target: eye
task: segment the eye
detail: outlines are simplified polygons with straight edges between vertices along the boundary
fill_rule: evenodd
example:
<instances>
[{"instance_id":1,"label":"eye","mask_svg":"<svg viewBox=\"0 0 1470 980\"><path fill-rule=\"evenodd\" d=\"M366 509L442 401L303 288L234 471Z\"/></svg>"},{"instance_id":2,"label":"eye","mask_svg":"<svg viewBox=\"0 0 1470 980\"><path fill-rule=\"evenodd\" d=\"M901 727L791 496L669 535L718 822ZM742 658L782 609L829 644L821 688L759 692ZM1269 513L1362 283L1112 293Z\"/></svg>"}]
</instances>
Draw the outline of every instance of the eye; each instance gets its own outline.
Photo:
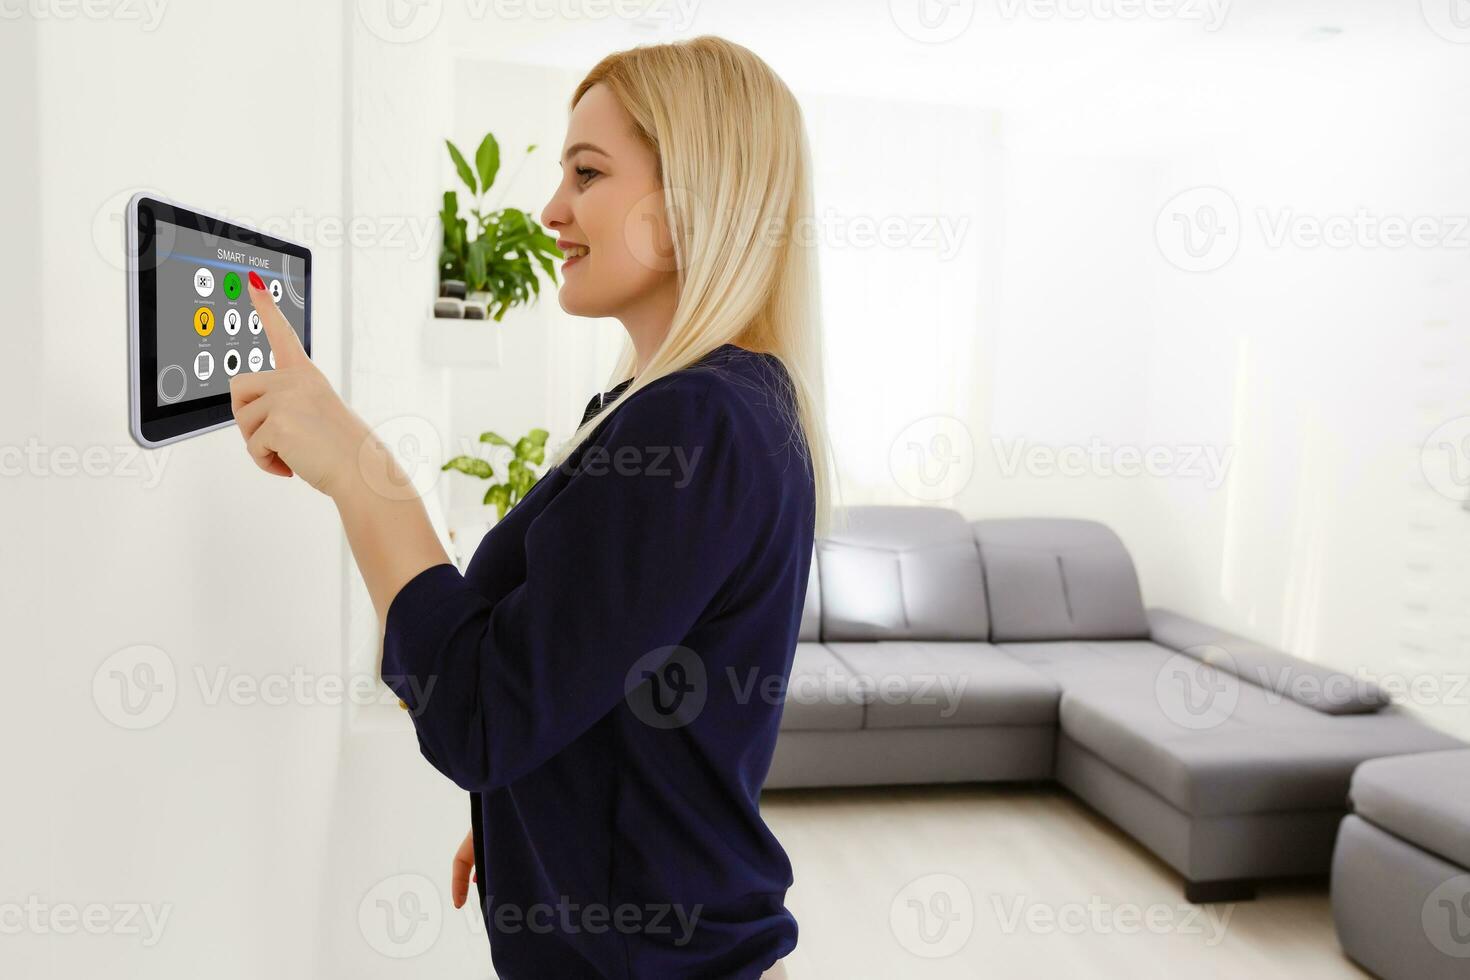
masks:
<instances>
[{"instance_id":1,"label":"eye","mask_svg":"<svg viewBox=\"0 0 1470 980\"><path fill-rule=\"evenodd\" d=\"M598 175L600 172L592 168L584 167L576 167L575 172L579 179L579 183L585 185L593 175Z\"/></svg>"}]
</instances>

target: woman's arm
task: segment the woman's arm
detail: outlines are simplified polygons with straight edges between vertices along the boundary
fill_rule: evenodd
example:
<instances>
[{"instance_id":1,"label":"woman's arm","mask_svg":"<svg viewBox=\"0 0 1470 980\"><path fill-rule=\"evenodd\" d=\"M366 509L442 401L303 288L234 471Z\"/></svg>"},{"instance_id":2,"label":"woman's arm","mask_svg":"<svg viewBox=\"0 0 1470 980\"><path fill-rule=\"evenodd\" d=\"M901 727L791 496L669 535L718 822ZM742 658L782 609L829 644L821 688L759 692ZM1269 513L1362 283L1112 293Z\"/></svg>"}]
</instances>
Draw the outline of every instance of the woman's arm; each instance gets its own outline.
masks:
<instances>
[{"instance_id":1,"label":"woman's arm","mask_svg":"<svg viewBox=\"0 0 1470 980\"><path fill-rule=\"evenodd\" d=\"M274 371L236 375L230 379L232 409L251 455L262 469L279 476L299 475L335 501L354 557L371 596L381 627L393 598L404 584L424 569L450 561L429 521L423 502L391 454L362 419L347 406L305 352L298 337L253 271L248 290L277 361Z\"/></svg>"}]
</instances>

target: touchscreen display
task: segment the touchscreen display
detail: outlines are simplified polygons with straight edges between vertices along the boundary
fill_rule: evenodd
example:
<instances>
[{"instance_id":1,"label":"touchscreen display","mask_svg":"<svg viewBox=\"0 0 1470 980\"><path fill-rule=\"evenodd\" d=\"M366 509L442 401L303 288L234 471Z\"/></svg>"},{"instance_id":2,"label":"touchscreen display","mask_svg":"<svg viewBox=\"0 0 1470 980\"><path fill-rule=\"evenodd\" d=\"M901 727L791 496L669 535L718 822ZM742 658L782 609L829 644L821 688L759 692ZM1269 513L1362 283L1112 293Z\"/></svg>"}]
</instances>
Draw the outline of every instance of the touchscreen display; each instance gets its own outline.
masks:
<instances>
[{"instance_id":1,"label":"touchscreen display","mask_svg":"<svg viewBox=\"0 0 1470 980\"><path fill-rule=\"evenodd\" d=\"M169 244L157 257L155 282L156 324L156 373L153 390L155 408L228 394L230 378L242 372L258 372L274 368L274 356L248 293L248 276L252 270L260 276L288 322L303 340L309 287L304 260L276 250L223 237L198 228L168 223L159 215L158 240Z\"/></svg>"}]
</instances>

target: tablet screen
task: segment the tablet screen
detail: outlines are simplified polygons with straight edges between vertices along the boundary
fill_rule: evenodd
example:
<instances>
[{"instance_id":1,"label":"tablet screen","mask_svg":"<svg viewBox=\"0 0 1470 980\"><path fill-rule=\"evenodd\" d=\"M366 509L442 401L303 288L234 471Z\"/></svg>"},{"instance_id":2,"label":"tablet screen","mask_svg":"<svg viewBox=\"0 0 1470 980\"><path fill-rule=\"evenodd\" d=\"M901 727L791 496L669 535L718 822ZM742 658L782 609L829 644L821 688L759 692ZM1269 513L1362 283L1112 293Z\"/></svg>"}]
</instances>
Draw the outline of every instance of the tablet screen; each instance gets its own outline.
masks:
<instances>
[{"instance_id":1,"label":"tablet screen","mask_svg":"<svg viewBox=\"0 0 1470 980\"><path fill-rule=\"evenodd\" d=\"M258 274L309 352L310 252L303 247L169 203L143 197L136 208L136 358L134 386L141 442L157 444L232 422L229 402L231 377L274 369L274 356L246 287L250 272Z\"/></svg>"}]
</instances>

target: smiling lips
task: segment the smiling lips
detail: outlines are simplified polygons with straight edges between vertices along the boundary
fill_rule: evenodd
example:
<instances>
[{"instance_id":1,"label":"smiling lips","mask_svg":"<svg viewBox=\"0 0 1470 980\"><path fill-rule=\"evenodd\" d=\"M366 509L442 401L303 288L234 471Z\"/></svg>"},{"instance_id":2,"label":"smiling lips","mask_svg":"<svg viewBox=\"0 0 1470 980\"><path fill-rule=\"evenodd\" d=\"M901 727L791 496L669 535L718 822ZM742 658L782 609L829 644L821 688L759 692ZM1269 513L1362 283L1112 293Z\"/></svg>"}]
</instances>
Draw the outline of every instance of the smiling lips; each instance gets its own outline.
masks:
<instances>
[{"instance_id":1,"label":"smiling lips","mask_svg":"<svg viewBox=\"0 0 1470 980\"><path fill-rule=\"evenodd\" d=\"M557 246L564 254L563 268L568 267L591 252L589 247L580 243L564 240L557 240Z\"/></svg>"}]
</instances>

